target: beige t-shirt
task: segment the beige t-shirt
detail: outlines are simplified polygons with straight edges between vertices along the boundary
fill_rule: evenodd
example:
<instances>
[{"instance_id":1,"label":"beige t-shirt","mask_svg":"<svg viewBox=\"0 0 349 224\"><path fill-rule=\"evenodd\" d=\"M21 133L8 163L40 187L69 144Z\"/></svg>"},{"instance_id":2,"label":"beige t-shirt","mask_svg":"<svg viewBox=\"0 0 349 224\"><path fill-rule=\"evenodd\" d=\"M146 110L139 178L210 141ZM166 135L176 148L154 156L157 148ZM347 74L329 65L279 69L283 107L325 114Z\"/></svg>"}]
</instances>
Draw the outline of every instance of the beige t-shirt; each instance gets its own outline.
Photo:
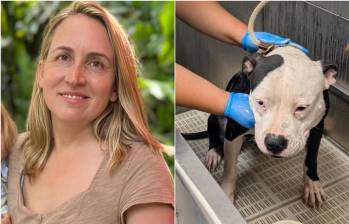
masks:
<instances>
[{"instance_id":1,"label":"beige t-shirt","mask_svg":"<svg viewBox=\"0 0 349 224\"><path fill-rule=\"evenodd\" d=\"M118 224L124 223L123 217L127 209L136 204L155 203L165 203L174 206L173 185L172 178L168 168L163 158L160 154L153 153L147 146L141 143L134 143L127 156L113 172L111 176L108 171L105 158L102 164L99 168L88 189L70 199L51 211L43 214L36 214L28 209L23 202L23 197L20 185L21 179L21 172L23 168L23 153L19 142L12 150L9 160L8 191L8 197L9 213L12 219L12 224L37 224L41 223L48 224Z\"/></svg>"}]
</instances>

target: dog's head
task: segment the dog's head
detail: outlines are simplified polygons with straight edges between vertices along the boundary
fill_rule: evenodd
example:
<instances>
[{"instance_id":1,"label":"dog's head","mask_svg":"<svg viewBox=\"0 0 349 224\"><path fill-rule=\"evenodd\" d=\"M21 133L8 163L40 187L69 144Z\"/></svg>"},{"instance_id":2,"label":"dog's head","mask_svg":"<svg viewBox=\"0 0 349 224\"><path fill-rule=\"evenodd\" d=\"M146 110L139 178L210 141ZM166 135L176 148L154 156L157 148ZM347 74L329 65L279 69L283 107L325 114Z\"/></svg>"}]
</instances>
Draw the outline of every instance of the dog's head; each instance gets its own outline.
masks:
<instances>
[{"instance_id":1,"label":"dog's head","mask_svg":"<svg viewBox=\"0 0 349 224\"><path fill-rule=\"evenodd\" d=\"M336 67L332 65L324 68L320 61L313 61L301 51L293 47L279 47L274 50L265 56L257 53L253 55L246 57L243 62L243 72L249 77L251 87L250 102L255 118L255 136L257 145L263 153L279 157L286 157L294 155L301 151L305 146L310 130L320 122L325 112L325 104L323 96L323 91L329 88L329 86L335 83Z\"/></svg>"}]
</instances>

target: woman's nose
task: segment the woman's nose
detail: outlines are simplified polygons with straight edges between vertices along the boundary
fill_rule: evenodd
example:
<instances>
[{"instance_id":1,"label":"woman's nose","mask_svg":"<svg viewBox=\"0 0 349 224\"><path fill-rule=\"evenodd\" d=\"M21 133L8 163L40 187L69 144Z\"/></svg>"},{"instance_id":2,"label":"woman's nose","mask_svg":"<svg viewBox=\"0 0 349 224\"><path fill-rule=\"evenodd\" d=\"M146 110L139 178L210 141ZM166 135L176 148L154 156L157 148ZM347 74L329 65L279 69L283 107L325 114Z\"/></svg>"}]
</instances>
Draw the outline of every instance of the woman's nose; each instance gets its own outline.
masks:
<instances>
[{"instance_id":1,"label":"woman's nose","mask_svg":"<svg viewBox=\"0 0 349 224\"><path fill-rule=\"evenodd\" d=\"M84 85L86 82L86 78L84 72L84 66L79 64L72 66L69 70L65 76L65 82L69 84L74 86L79 85Z\"/></svg>"}]
</instances>

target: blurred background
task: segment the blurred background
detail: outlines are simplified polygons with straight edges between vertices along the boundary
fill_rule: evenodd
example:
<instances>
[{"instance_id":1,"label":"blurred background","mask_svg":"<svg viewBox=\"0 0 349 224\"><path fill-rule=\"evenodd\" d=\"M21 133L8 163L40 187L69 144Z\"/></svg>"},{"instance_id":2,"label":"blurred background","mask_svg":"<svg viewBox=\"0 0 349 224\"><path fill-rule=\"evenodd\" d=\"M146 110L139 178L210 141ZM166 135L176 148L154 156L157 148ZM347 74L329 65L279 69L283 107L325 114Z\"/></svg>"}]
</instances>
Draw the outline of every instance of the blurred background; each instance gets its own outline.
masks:
<instances>
[{"instance_id":1,"label":"blurred background","mask_svg":"<svg viewBox=\"0 0 349 224\"><path fill-rule=\"evenodd\" d=\"M139 62L139 84L147 112L149 124L152 132L163 145L174 146L174 24L174 2L109 2L99 2L104 6L117 18L129 35L131 41L134 45ZM1 99L13 117L20 132L25 130L26 117L31 95L36 66L36 62L42 38L42 32L50 17L71 2L38 2L1 2ZM173 154L165 154L166 159L173 174Z\"/></svg>"}]
</instances>

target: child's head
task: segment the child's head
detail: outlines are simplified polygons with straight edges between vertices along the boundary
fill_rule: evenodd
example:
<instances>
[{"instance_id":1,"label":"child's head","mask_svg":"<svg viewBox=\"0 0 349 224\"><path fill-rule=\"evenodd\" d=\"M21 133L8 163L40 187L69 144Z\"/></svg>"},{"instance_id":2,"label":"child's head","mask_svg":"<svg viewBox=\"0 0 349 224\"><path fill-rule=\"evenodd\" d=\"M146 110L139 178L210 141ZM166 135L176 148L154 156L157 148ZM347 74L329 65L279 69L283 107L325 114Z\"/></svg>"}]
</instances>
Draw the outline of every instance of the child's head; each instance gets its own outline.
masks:
<instances>
[{"instance_id":1,"label":"child's head","mask_svg":"<svg viewBox=\"0 0 349 224\"><path fill-rule=\"evenodd\" d=\"M10 115L2 103L1 105L1 160L6 159L9 151L14 144L17 138L17 129L15 124Z\"/></svg>"}]
</instances>

